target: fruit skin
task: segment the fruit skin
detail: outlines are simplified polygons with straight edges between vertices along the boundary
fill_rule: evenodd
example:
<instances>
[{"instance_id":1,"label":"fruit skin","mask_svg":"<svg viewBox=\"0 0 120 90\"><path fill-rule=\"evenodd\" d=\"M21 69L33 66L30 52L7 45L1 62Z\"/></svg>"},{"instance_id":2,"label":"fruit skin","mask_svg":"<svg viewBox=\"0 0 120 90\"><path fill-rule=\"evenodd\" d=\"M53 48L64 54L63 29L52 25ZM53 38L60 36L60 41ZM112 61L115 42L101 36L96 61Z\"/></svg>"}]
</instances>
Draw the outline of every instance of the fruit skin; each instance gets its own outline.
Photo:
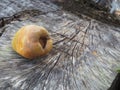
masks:
<instances>
[{"instance_id":1,"label":"fruit skin","mask_svg":"<svg viewBox=\"0 0 120 90\"><path fill-rule=\"evenodd\" d=\"M44 28L40 26L34 25L26 25L28 26L24 26L18 30L18 31L13 38L12 43L12 48L18 53L24 57L29 59L33 59L37 57L45 55L49 52L50 52L53 46L53 42L47 30Z\"/></svg>"}]
</instances>

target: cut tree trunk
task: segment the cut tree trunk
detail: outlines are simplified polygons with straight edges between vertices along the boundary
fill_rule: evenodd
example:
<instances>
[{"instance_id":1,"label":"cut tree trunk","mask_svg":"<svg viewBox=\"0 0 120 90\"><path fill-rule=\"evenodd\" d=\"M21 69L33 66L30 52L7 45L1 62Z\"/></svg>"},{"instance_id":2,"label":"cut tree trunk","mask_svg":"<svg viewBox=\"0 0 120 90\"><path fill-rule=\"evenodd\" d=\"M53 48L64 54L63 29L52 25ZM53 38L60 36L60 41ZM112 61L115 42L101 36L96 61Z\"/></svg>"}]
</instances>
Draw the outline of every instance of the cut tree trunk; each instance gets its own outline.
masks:
<instances>
[{"instance_id":1,"label":"cut tree trunk","mask_svg":"<svg viewBox=\"0 0 120 90\"><path fill-rule=\"evenodd\" d=\"M120 28L118 27L112 26L108 24L102 23L86 16L82 15L83 17L81 18L73 14L63 10L59 7L52 3L48 0L9 0L2 0L0 3L1 11L0 16L1 20L0 25L1 26L0 31L1 35L0 36L0 90L107 90L111 85L117 74L115 69L120 66ZM34 24L38 25L43 26L48 29L54 41L54 46L51 52L47 55L30 61L17 54L11 47L11 41L14 35L18 30L21 27L29 24Z\"/></svg>"}]
</instances>

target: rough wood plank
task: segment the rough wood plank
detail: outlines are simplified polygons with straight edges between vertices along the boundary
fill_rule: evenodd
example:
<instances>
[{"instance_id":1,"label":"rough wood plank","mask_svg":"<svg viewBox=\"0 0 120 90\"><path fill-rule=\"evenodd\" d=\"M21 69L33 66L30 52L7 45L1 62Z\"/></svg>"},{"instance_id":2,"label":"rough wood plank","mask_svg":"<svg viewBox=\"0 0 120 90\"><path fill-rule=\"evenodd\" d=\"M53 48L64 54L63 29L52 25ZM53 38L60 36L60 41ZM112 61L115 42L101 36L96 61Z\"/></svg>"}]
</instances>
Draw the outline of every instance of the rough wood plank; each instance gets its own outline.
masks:
<instances>
[{"instance_id":1,"label":"rough wood plank","mask_svg":"<svg viewBox=\"0 0 120 90\"><path fill-rule=\"evenodd\" d=\"M116 75L115 69L120 65L120 28L115 28L117 27L107 25L98 21L91 19L87 20L76 16L70 13L61 10L56 6L50 6L47 4L46 10L52 7L51 11L40 10L44 6L39 6L38 10L44 13L37 13L34 17L32 13L17 13L20 15L19 18L8 23L0 29L3 30L4 28L4 32L0 38L0 90L107 90L110 86ZM51 35L54 40L54 47L52 51L48 55L41 58L38 58L32 61L27 60L19 55L15 53L11 47L11 41L15 33L21 26L26 25L32 23L36 24L41 25L47 28L51 34ZM45 0L42 0L38 3L42 2L46 6L46 2L43 2ZM33 4L34 8L37 4ZM34 0L27 0L31 2ZM34 13L34 10L30 11ZM33 2L40 1L37 0ZM18 3L16 0L16 4ZM55 11L58 10L60 11Z\"/></svg>"}]
</instances>

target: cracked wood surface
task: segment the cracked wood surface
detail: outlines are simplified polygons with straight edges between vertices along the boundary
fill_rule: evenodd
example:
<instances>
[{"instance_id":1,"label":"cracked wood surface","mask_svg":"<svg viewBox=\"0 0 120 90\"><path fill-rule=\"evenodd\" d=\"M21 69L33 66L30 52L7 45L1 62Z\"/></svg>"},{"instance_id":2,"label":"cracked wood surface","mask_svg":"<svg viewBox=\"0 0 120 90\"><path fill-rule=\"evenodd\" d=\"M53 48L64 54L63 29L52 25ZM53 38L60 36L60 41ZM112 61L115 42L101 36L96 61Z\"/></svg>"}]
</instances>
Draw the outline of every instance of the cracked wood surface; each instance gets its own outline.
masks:
<instances>
[{"instance_id":1,"label":"cracked wood surface","mask_svg":"<svg viewBox=\"0 0 120 90\"><path fill-rule=\"evenodd\" d=\"M0 8L1 11L0 16L3 24L0 29L0 32L2 32L0 39L0 90L107 90L110 86L116 75L116 68L120 66L120 28L108 25L100 22L93 19L89 19L84 18L80 18L72 14L62 10L58 7L49 1L41 0L29 0L25 1L23 0L19 1L9 0L0 2L2 8ZM20 27L29 24L35 24L43 26L48 29L54 41L54 47L52 51L47 55L43 57L30 61L22 57L13 51L11 45L11 41L14 35ZM7 19L2 17L8 17Z\"/></svg>"}]
</instances>

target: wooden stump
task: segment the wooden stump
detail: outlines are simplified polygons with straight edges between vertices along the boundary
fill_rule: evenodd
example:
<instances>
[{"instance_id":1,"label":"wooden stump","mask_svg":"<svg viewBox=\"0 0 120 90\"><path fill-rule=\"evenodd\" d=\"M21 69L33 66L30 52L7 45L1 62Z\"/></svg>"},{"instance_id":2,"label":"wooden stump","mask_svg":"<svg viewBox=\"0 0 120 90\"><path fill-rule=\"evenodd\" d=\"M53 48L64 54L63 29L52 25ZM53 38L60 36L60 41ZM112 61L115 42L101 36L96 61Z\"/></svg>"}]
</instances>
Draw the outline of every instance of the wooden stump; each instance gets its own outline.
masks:
<instances>
[{"instance_id":1,"label":"wooden stump","mask_svg":"<svg viewBox=\"0 0 120 90\"><path fill-rule=\"evenodd\" d=\"M25 0L17 1L11 0L1 1L2 7L10 9L1 9L1 25L0 32L1 30L0 45L0 90L107 90L110 86L116 75L116 68L120 66L120 28L108 25L95 20L87 17L83 15L85 18L80 18L75 15L62 10L57 6L53 4L49 1L39 0L31 0L23 1ZM54 41L54 46L52 51L48 55L36 59L31 61L26 59L19 55L12 49L11 45L11 41L14 35L20 27L30 24L34 24L43 26L49 30ZM5 16L9 18L5 18Z\"/></svg>"}]
</instances>

